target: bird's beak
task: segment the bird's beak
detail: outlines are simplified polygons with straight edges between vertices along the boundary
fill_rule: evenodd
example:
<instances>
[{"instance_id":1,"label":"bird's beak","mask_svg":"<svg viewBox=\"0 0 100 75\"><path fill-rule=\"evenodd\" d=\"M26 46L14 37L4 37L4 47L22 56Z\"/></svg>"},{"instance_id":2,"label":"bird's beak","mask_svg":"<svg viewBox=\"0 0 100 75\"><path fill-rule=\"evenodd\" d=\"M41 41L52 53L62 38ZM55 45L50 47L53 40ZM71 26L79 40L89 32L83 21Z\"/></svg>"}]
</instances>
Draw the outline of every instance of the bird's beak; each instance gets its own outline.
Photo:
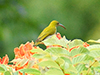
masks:
<instances>
[{"instance_id":1,"label":"bird's beak","mask_svg":"<svg viewBox=\"0 0 100 75\"><path fill-rule=\"evenodd\" d=\"M64 28L65 29L66 29L62 24L58 24L58 26L60 26Z\"/></svg>"}]
</instances>

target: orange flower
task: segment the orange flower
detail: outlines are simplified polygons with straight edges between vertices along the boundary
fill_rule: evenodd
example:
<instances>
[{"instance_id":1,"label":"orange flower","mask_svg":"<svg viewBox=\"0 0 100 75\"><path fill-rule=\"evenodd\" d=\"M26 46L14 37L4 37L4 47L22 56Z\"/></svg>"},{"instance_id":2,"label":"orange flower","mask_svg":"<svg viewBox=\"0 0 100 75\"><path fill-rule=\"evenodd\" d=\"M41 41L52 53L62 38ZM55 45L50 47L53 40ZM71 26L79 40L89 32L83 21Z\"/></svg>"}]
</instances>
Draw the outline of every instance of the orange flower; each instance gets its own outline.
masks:
<instances>
[{"instance_id":1,"label":"orange flower","mask_svg":"<svg viewBox=\"0 0 100 75\"><path fill-rule=\"evenodd\" d=\"M24 74L19 71L19 75L23 75ZM26 72L25 75L28 75Z\"/></svg>"},{"instance_id":2,"label":"orange flower","mask_svg":"<svg viewBox=\"0 0 100 75\"><path fill-rule=\"evenodd\" d=\"M0 57L0 64L8 64L9 60L8 55L6 55L1 59Z\"/></svg>"},{"instance_id":3,"label":"orange flower","mask_svg":"<svg viewBox=\"0 0 100 75\"><path fill-rule=\"evenodd\" d=\"M24 65L19 65L22 63L17 64L17 66L15 66L15 70L23 69L23 68L27 67L30 60L34 60L33 61L36 59L31 56L35 53L32 53L31 51L33 47L33 43L34 42L30 43L28 42L24 45L25 44L21 44L21 45L18 49L18 47L14 49L15 57L16 58L12 61L15 65L17 62L21 62L16 60L18 60L29 59L25 61L27 62L24 63ZM38 48L36 47L34 47L34 48ZM34 68L34 65L33 66Z\"/></svg>"},{"instance_id":4,"label":"orange flower","mask_svg":"<svg viewBox=\"0 0 100 75\"><path fill-rule=\"evenodd\" d=\"M25 45L21 44L21 45L18 49L18 47L14 49L15 57L15 59L20 58L30 58L31 55L33 55L33 53L29 51L32 49L32 43L27 42Z\"/></svg>"}]
</instances>

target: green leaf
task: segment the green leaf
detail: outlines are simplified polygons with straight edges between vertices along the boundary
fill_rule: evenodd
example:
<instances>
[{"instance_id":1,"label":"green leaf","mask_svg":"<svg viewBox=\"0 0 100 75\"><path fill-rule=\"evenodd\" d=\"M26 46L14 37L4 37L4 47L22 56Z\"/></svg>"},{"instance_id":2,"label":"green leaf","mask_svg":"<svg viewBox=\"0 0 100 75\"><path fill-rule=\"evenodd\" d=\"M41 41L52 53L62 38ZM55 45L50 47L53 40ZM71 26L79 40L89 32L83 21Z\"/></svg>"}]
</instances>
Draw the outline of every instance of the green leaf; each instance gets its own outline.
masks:
<instances>
[{"instance_id":1,"label":"green leaf","mask_svg":"<svg viewBox=\"0 0 100 75\"><path fill-rule=\"evenodd\" d=\"M31 68L34 64L34 60L29 60L27 68Z\"/></svg>"},{"instance_id":2,"label":"green leaf","mask_svg":"<svg viewBox=\"0 0 100 75\"><path fill-rule=\"evenodd\" d=\"M43 42L46 46L53 45L60 45L67 48L67 44L70 42L64 37L59 40L56 36L57 35L53 35L52 37L44 40Z\"/></svg>"},{"instance_id":3,"label":"green leaf","mask_svg":"<svg viewBox=\"0 0 100 75\"><path fill-rule=\"evenodd\" d=\"M0 64L0 72L5 71L7 71L7 67L3 64Z\"/></svg>"},{"instance_id":4,"label":"green leaf","mask_svg":"<svg viewBox=\"0 0 100 75\"><path fill-rule=\"evenodd\" d=\"M94 70L100 73L100 65L96 67L93 67Z\"/></svg>"},{"instance_id":5,"label":"green leaf","mask_svg":"<svg viewBox=\"0 0 100 75\"><path fill-rule=\"evenodd\" d=\"M29 60L30 59L22 59L18 58L20 59L14 59L10 62L16 62L16 66L18 66L20 63L20 66L22 66L26 64Z\"/></svg>"},{"instance_id":6,"label":"green leaf","mask_svg":"<svg viewBox=\"0 0 100 75\"><path fill-rule=\"evenodd\" d=\"M4 68L0 67L0 73L5 71Z\"/></svg>"},{"instance_id":7,"label":"green leaf","mask_svg":"<svg viewBox=\"0 0 100 75\"><path fill-rule=\"evenodd\" d=\"M31 57L38 58L44 58L45 55L43 54L35 54Z\"/></svg>"},{"instance_id":8,"label":"green leaf","mask_svg":"<svg viewBox=\"0 0 100 75\"><path fill-rule=\"evenodd\" d=\"M100 57L100 50L94 50L96 51L92 51L88 54L91 56L95 58Z\"/></svg>"},{"instance_id":9,"label":"green leaf","mask_svg":"<svg viewBox=\"0 0 100 75\"><path fill-rule=\"evenodd\" d=\"M69 63L64 61L61 57L58 57L55 61L60 67L61 68L64 70L68 68L69 67Z\"/></svg>"},{"instance_id":10,"label":"green leaf","mask_svg":"<svg viewBox=\"0 0 100 75\"><path fill-rule=\"evenodd\" d=\"M84 59L84 63L86 61L90 61L91 59L91 61L95 59L95 58L89 55L85 55Z\"/></svg>"},{"instance_id":11,"label":"green leaf","mask_svg":"<svg viewBox=\"0 0 100 75\"><path fill-rule=\"evenodd\" d=\"M93 43L100 43L100 39L96 40L89 40L86 42Z\"/></svg>"},{"instance_id":12,"label":"green leaf","mask_svg":"<svg viewBox=\"0 0 100 75\"><path fill-rule=\"evenodd\" d=\"M70 47L68 48L71 48L77 46L83 46L83 42L84 43L82 40L78 39L74 39L74 40L70 42L68 46Z\"/></svg>"},{"instance_id":13,"label":"green leaf","mask_svg":"<svg viewBox=\"0 0 100 75\"><path fill-rule=\"evenodd\" d=\"M39 70L31 68L29 69L24 69L18 70L22 73L25 73L37 75L41 75Z\"/></svg>"},{"instance_id":14,"label":"green leaf","mask_svg":"<svg viewBox=\"0 0 100 75\"><path fill-rule=\"evenodd\" d=\"M37 49L33 47L31 51L32 52L43 53L44 53L44 50L40 48L37 48Z\"/></svg>"},{"instance_id":15,"label":"green leaf","mask_svg":"<svg viewBox=\"0 0 100 75\"><path fill-rule=\"evenodd\" d=\"M18 75L18 73L20 72L16 71L15 72L14 71L12 75Z\"/></svg>"},{"instance_id":16,"label":"green leaf","mask_svg":"<svg viewBox=\"0 0 100 75\"><path fill-rule=\"evenodd\" d=\"M87 66L84 64L78 64L80 65L76 66L76 68L78 71L79 72L89 69L85 67Z\"/></svg>"},{"instance_id":17,"label":"green leaf","mask_svg":"<svg viewBox=\"0 0 100 75\"><path fill-rule=\"evenodd\" d=\"M49 55L49 53L40 48L36 49L34 48L30 51L34 53L35 52L35 54L33 54L33 57L36 58L44 58L44 57Z\"/></svg>"},{"instance_id":18,"label":"green leaf","mask_svg":"<svg viewBox=\"0 0 100 75\"><path fill-rule=\"evenodd\" d=\"M44 67L52 67L60 69L58 68L60 68L56 62L51 60L46 60L48 61L42 61L39 63L38 64L39 66Z\"/></svg>"},{"instance_id":19,"label":"green leaf","mask_svg":"<svg viewBox=\"0 0 100 75\"><path fill-rule=\"evenodd\" d=\"M94 74L90 74L90 70L89 73L87 70L83 70L80 74L84 75L92 75ZM87 73L88 73L89 74L87 74Z\"/></svg>"},{"instance_id":20,"label":"green leaf","mask_svg":"<svg viewBox=\"0 0 100 75\"><path fill-rule=\"evenodd\" d=\"M92 45L91 45L88 47L86 48L90 51L89 55L95 58L98 57L100 57L100 45L96 44Z\"/></svg>"},{"instance_id":21,"label":"green leaf","mask_svg":"<svg viewBox=\"0 0 100 75\"><path fill-rule=\"evenodd\" d=\"M64 60L59 57L55 60L56 62L57 63L60 65L64 64Z\"/></svg>"},{"instance_id":22,"label":"green leaf","mask_svg":"<svg viewBox=\"0 0 100 75\"><path fill-rule=\"evenodd\" d=\"M66 49L58 47L51 47L53 48L49 48L45 50L47 52L54 55L59 56L68 55L69 53Z\"/></svg>"},{"instance_id":23,"label":"green leaf","mask_svg":"<svg viewBox=\"0 0 100 75\"><path fill-rule=\"evenodd\" d=\"M16 65L17 67L20 63L20 66L24 66L29 60L30 59L18 59L18 62L17 59L14 60L17 61Z\"/></svg>"},{"instance_id":24,"label":"green leaf","mask_svg":"<svg viewBox=\"0 0 100 75\"><path fill-rule=\"evenodd\" d=\"M62 70L55 68L51 68L43 75L64 75L64 72L63 74Z\"/></svg>"},{"instance_id":25,"label":"green leaf","mask_svg":"<svg viewBox=\"0 0 100 75\"><path fill-rule=\"evenodd\" d=\"M96 44L92 45L91 45L86 48L90 51L100 50L100 45Z\"/></svg>"},{"instance_id":26,"label":"green leaf","mask_svg":"<svg viewBox=\"0 0 100 75\"><path fill-rule=\"evenodd\" d=\"M80 63L81 61L85 61L84 60L85 55L79 55L81 56L74 57L72 61L73 64Z\"/></svg>"},{"instance_id":27,"label":"green leaf","mask_svg":"<svg viewBox=\"0 0 100 75\"><path fill-rule=\"evenodd\" d=\"M63 57L61 57L64 61L70 64L72 64L72 63L69 58Z\"/></svg>"},{"instance_id":28,"label":"green leaf","mask_svg":"<svg viewBox=\"0 0 100 75\"><path fill-rule=\"evenodd\" d=\"M4 74L5 75L11 75L9 71L5 71Z\"/></svg>"},{"instance_id":29,"label":"green leaf","mask_svg":"<svg viewBox=\"0 0 100 75\"><path fill-rule=\"evenodd\" d=\"M72 65L70 63L69 66L66 70L65 68L65 73L68 72L72 72L76 74L77 73L78 73L77 69Z\"/></svg>"},{"instance_id":30,"label":"green leaf","mask_svg":"<svg viewBox=\"0 0 100 75\"><path fill-rule=\"evenodd\" d=\"M63 70L68 68L69 66L70 65L61 58L59 56L55 61Z\"/></svg>"},{"instance_id":31,"label":"green leaf","mask_svg":"<svg viewBox=\"0 0 100 75\"><path fill-rule=\"evenodd\" d=\"M85 54L89 53L88 49L82 46L79 47L74 49L70 52L70 55L71 57L76 55L79 54Z\"/></svg>"},{"instance_id":32,"label":"green leaf","mask_svg":"<svg viewBox=\"0 0 100 75\"><path fill-rule=\"evenodd\" d=\"M68 67L69 69L69 63L65 62L65 63L60 65L60 66L63 70L64 72Z\"/></svg>"},{"instance_id":33,"label":"green leaf","mask_svg":"<svg viewBox=\"0 0 100 75\"><path fill-rule=\"evenodd\" d=\"M92 66L94 67L98 67L100 64L97 60Z\"/></svg>"},{"instance_id":34,"label":"green leaf","mask_svg":"<svg viewBox=\"0 0 100 75\"><path fill-rule=\"evenodd\" d=\"M89 60L93 60L94 58L88 55L84 55L86 54L82 55L81 55L73 58L72 63L74 64L83 63L84 62L85 64L86 61L89 62Z\"/></svg>"}]
</instances>

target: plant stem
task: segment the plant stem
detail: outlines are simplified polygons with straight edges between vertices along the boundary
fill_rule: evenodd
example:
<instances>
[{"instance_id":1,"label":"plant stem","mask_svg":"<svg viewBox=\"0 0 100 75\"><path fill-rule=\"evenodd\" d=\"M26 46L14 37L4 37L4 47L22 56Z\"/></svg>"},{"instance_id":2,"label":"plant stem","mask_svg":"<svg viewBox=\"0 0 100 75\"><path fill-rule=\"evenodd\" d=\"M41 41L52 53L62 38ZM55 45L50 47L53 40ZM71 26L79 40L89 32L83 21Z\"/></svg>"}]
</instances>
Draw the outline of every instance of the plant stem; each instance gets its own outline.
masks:
<instances>
[{"instance_id":1,"label":"plant stem","mask_svg":"<svg viewBox=\"0 0 100 75\"><path fill-rule=\"evenodd\" d=\"M91 68L96 61L97 63L97 60L95 60L89 67L86 75L89 75L89 70L90 72Z\"/></svg>"}]
</instances>

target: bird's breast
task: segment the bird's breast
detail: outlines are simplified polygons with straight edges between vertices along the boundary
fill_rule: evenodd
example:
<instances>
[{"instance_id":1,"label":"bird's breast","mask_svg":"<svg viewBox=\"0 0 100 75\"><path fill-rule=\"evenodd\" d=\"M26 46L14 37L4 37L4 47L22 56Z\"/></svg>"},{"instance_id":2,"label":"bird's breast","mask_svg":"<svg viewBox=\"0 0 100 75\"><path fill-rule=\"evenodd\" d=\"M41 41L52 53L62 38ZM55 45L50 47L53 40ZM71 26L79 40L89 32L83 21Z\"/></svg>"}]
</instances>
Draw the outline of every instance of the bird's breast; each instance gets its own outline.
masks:
<instances>
[{"instance_id":1,"label":"bird's breast","mask_svg":"<svg viewBox=\"0 0 100 75\"><path fill-rule=\"evenodd\" d=\"M56 35L54 34L47 36L45 39L51 38L53 35Z\"/></svg>"}]
</instances>

